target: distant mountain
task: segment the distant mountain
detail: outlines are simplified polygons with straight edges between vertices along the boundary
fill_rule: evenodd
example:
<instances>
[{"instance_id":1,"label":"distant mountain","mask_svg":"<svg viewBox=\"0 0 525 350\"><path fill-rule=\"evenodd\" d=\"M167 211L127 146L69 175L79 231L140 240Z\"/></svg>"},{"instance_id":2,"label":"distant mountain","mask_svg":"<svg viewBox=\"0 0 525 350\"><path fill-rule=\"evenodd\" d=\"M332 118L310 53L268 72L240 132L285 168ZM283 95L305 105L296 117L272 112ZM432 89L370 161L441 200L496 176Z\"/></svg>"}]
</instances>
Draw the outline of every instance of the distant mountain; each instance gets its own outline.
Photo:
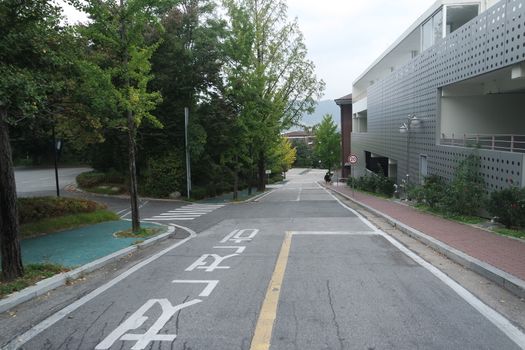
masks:
<instances>
[{"instance_id":1,"label":"distant mountain","mask_svg":"<svg viewBox=\"0 0 525 350\"><path fill-rule=\"evenodd\" d=\"M340 109L338 105L332 100L323 100L318 102L315 112L309 115L303 115L300 123L307 126L312 126L321 122L325 114L331 114L335 123L338 125L338 129L340 129ZM300 128L292 128L292 130L296 130Z\"/></svg>"}]
</instances>

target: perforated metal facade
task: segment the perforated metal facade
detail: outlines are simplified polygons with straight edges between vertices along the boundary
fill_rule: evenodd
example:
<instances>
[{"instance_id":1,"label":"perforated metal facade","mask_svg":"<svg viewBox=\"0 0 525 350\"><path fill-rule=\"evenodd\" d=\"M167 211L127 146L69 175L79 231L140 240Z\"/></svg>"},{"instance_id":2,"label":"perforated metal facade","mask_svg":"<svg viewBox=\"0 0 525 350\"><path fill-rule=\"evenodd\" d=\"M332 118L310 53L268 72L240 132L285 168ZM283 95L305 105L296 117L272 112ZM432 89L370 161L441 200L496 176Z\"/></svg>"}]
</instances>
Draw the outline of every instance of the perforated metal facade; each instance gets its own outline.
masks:
<instances>
[{"instance_id":1,"label":"perforated metal facade","mask_svg":"<svg viewBox=\"0 0 525 350\"><path fill-rule=\"evenodd\" d=\"M423 122L419 130L410 132L410 150L409 173L412 179L418 179L420 155L426 155L428 160L428 173L451 178L458 163L474 150L468 148L439 145L439 88L525 61L525 0L505 0L498 3L403 66L368 88L368 133L352 133L352 153L363 156L364 152L368 151L397 161L398 182L405 174L407 167L407 133L401 135L399 128L409 114L415 114ZM476 150L482 162L481 173L485 179L489 189L499 189L512 185L525 186L523 170L524 155L520 153L502 152L487 150ZM358 175L363 173L365 165L362 161L356 170Z\"/></svg>"}]
</instances>

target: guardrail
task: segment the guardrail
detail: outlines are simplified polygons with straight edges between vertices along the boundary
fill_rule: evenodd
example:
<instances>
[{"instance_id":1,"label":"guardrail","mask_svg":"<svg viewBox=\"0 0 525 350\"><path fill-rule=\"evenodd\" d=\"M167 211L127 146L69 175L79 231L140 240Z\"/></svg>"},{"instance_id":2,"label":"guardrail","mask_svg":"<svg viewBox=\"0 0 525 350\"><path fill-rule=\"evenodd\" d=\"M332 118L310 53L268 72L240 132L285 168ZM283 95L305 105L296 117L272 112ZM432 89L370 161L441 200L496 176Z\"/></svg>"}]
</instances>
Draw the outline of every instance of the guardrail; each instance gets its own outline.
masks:
<instances>
[{"instance_id":1,"label":"guardrail","mask_svg":"<svg viewBox=\"0 0 525 350\"><path fill-rule=\"evenodd\" d=\"M465 147L478 147L482 149L511 152L525 153L525 135L509 134L464 134L460 137L458 137L453 134L449 138L443 133L440 142L441 145L445 145Z\"/></svg>"}]
</instances>

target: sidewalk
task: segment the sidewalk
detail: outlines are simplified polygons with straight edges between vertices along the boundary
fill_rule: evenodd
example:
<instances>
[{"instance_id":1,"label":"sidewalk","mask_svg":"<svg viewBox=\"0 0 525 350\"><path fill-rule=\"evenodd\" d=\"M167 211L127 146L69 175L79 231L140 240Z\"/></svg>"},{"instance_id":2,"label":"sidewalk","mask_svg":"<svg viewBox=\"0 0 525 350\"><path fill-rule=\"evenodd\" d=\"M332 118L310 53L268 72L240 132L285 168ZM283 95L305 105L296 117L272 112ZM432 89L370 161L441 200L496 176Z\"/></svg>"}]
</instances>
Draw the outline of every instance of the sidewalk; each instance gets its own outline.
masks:
<instances>
[{"instance_id":1,"label":"sidewalk","mask_svg":"<svg viewBox=\"0 0 525 350\"><path fill-rule=\"evenodd\" d=\"M521 280L522 285L525 285L525 243L519 240L506 237L467 225L444 219L434 215L423 213L407 205L365 194L357 191L353 194L351 189L347 185L340 184L336 186L324 186L327 188L340 193L360 204L369 207L394 219L461 252L482 262L488 264Z\"/></svg>"}]
</instances>

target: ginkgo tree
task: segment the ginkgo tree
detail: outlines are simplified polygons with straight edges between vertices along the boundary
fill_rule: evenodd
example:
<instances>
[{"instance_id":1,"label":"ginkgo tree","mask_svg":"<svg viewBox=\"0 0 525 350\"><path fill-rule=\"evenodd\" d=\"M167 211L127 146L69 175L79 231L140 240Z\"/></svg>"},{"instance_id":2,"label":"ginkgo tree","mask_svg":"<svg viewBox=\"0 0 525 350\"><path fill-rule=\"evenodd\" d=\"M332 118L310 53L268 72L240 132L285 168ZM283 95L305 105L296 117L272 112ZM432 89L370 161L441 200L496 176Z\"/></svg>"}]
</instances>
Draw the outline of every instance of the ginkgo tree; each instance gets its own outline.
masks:
<instances>
[{"instance_id":1,"label":"ginkgo tree","mask_svg":"<svg viewBox=\"0 0 525 350\"><path fill-rule=\"evenodd\" d=\"M340 135L337 130L337 126L333 120L332 115L326 114L320 124L315 129L315 144L314 153L317 159L321 161L323 166L327 168L330 172L335 167L336 167L340 159L341 150L340 143Z\"/></svg>"},{"instance_id":2,"label":"ginkgo tree","mask_svg":"<svg viewBox=\"0 0 525 350\"><path fill-rule=\"evenodd\" d=\"M147 33L154 28L161 29L159 14L175 1L159 0L93 0L79 6L89 15L90 21L84 26L80 26L79 31L89 42L86 52L92 62L111 77L113 93L116 97L116 112L109 126L126 132L128 141L129 186L132 221L132 231L137 233L140 229L136 161L136 145L137 129L144 120L161 129L162 125L151 112L162 100L159 92L148 90L148 84L152 78L150 60L159 43L146 41Z\"/></svg>"},{"instance_id":3,"label":"ginkgo tree","mask_svg":"<svg viewBox=\"0 0 525 350\"><path fill-rule=\"evenodd\" d=\"M281 132L298 123L304 113L313 111L316 101L320 97L325 84L315 76L315 65L308 58L303 36L296 20L288 20L286 2L282 0L225 0L229 35L225 41L225 49L228 54L228 61L225 67L229 98L236 105L239 116L238 120L249 135L254 161L257 165L258 177L258 190L264 190L265 171L270 153L273 147L280 142L279 136Z\"/></svg>"}]
</instances>

